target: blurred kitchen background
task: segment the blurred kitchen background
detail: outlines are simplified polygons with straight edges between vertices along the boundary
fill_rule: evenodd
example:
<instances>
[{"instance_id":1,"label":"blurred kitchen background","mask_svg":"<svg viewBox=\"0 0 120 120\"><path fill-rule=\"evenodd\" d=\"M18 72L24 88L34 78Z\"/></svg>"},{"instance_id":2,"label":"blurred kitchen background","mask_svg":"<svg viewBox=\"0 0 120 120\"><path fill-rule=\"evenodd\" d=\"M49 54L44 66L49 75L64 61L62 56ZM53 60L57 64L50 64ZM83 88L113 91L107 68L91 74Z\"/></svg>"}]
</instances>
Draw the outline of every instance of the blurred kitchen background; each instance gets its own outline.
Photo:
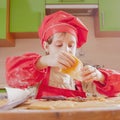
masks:
<instances>
[{"instance_id":1,"label":"blurred kitchen background","mask_svg":"<svg viewBox=\"0 0 120 120\"><path fill-rule=\"evenodd\" d=\"M74 11L72 14L74 14L87 26L89 31L88 36L87 43L83 45L80 49L77 50L77 56L83 63L105 68L114 69L120 71L120 35L114 36L114 33L113 36L112 36L111 32L108 34L111 34L111 35L103 35L100 36L95 33L96 32L95 16L93 15L77 14L76 15ZM23 53L33 52L41 54L43 54L43 51L40 45L40 41L39 38L35 37L29 38L25 37L16 37L15 40L15 45L11 47L12 46L5 47L0 43L1 44L0 47L0 85L6 84L5 71L5 62L7 57L10 56L15 56L25 54ZM50 14L50 10L49 10L45 12L47 13L45 14ZM99 5L97 9L97 10L95 14L97 14L99 7ZM119 29L120 27L120 22L119 24ZM25 0L28 1L32 1L30 0ZM12 0L14 1L16 0ZM34 0L36 1L38 0ZM1 11L1 7L0 9ZM119 32L120 30L119 31L116 32Z\"/></svg>"}]
</instances>

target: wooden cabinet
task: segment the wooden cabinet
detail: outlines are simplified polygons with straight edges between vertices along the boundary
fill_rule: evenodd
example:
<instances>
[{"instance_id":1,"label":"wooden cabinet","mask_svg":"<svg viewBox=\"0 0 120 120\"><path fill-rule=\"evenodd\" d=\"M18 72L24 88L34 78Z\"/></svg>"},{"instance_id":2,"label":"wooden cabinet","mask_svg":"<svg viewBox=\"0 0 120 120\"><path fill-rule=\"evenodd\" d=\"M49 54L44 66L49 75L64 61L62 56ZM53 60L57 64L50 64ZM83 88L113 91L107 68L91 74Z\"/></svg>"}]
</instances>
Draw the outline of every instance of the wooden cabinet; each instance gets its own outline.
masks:
<instances>
[{"instance_id":1,"label":"wooden cabinet","mask_svg":"<svg viewBox=\"0 0 120 120\"><path fill-rule=\"evenodd\" d=\"M64 4L77 4L75 3L84 4L97 4L98 2L98 0L46 0L46 4L61 4L59 3Z\"/></svg>"},{"instance_id":2,"label":"wooden cabinet","mask_svg":"<svg viewBox=\"0 0 120 120\"><path fill-rule=\"evenodd\" d=\"M0 0L0 47L14 46L15 44L14 40L11 34L10 35L9 26L9 0Z\"/></svg>"},{"instance_id":3,"label":"wooden cabinet","mask_svg":"<svg viewBox=\"0 0 120 120\"><path fill-rule=\"evenodd\" d=\"M120 9L119 4L120 6L120 0L75 0L0 0L0 47L7 46L14 46L15 44L14 40L17 38L38 38L38 29L45 15L45 5L48 4L98 4L99 6L98 14L96 14L95 19L95 33L97 37L105 37L106 35L109 37L116 37L116 36L120 37L120 15L119 13Z\"/></svg>"},{"instance_id":4,"label":"wooden cabinet","mask_svg":"<svg viewBox=\"0 0 120 120\"><path fill-rule=\"evenodd\" d=\"M6 12L7 8L6 10L7 1L5 0L0 0L0 39L5 39L6 37L6 16L7 10Z\"/></svg>"},{"instance_id":5,"label":"wooden cabinet","mask_svg":"<svg viewBox=\"0 0 120 120\"><path fill-rule=\"evenodd\" d=\"M33 38L38 37L38 29L42 20L43 20L45 13L45 0L10 0L10 31L14 36L16 38Z\"/></svg>"},{"instance_id":6,"label":"wooden cabinet","mask_svg":"<svg viewBox=\"0 0 120 120\"><path fill-rule=\"evenodd\" d=\"M99 12L100 26L100 30L103 31L120 31L120 13L119 15L120 7L120 0L99 0Z\"/></svg>"},{"instance_id":7,"label":"wooden cabinet","mask_svg":"<svg viewBox=\"0 0 120 120\"><path fill-rule=\"evenodd\" d=\"M98 14L96 14L94 18L95 34L96 37L120 37L120 15L119 13L120 9L119 4L120 6L120 0L99 0L99 9Z\"/></svg>"}]
</instances>

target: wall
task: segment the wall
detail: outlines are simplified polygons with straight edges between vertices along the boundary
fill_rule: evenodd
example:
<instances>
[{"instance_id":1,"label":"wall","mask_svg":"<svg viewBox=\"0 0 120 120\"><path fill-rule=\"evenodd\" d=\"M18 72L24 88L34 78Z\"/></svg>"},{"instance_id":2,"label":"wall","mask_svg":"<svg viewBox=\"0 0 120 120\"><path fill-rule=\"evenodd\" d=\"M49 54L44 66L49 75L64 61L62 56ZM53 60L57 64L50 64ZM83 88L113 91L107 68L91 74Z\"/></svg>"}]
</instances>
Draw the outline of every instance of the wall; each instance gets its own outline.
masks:
<instances>
[{"instance_id":1,"label":"wall","mask_svg":"<svg viewBox=\"0 0 120 120\"><path fill-rule=\"evenodd\" d=\"M81 20L85 23L89 30L88 39L87 43L83 46L81 51L83 51L81 52L85 54L80 58L85 62L93 65L96 64L98 64L105 67L113 69L120 70L120 52L119 54L120 48L120 38L116 37L117 38L111 37L113 38L95 38L94 33L94 28L93 17L81 17Z\"/></svg>"},{"instance_id":2,"label":"wall","mask_svg":"<svg viewBox=\"0 0 120 120\"><path fill-rule=\"evenodd\" d=\"M80 59L86 63L93 65L98 65L113 69L120 70L120 53L119 55L120 47L120 38L95 38L94 34L94 30L93 17L88 16L86 17L80 17L80 18L88 28L89 30L88 39L87 43L83 45L82 49L79 49L77 55L79 55ZM42 54L43 52L40 46L40 42L39 39L22 39L24 40L17 39L16 42L16 46L14 47L6 47L0 48L0 85L5 84L5 63L6 57L11 56L20 55L27 52L34 52ZM79 53L81 54L78 54Z\"/></svg>"}]
</instances>

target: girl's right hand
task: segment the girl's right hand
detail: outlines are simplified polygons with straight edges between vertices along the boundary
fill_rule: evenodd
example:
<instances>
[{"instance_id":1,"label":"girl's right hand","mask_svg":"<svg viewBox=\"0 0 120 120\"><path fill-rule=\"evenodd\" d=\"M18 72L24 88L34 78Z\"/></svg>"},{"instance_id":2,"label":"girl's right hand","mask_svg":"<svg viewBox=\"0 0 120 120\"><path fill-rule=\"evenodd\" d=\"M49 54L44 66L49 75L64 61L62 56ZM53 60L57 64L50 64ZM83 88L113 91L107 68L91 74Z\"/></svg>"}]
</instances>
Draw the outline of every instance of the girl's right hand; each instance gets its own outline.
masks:
<instances>
[{"instance_id":1,"label":"girl's right hand","mask_svg":"<svg viewBox=\"0 0 120 120\"><path fill-rule=\"evenodd\" d=\"M75 60L71 55L71 54L67 52L62 51L56 54L54 54L50 55L52 54L41 57L45 59L42 59L45 61L43 61L47 66L56 67L57 67L61 69L65 69L69 67L70 67L74 66L72 65L75 64Z\"/></svg>"}]
</instances>

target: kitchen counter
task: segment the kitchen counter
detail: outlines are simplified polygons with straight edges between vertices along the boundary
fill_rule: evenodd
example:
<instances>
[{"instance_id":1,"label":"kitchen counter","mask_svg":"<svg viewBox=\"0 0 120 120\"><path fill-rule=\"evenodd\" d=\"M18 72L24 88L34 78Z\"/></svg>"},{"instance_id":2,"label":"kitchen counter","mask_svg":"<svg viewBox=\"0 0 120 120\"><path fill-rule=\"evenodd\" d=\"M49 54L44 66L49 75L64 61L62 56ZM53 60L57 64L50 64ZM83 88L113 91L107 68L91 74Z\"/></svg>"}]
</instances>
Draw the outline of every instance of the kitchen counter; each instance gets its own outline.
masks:
<instances>
[{"instance_id":1,"label":"kitchen counter","mask_svg":"<svg viewBox=\"0 0 120 120\"><path fill-rule=\"evenodd\" d=\"M30 107L28 107L30 104L30 101L23 104L11 110L5 111L1 111L0 114L0 120L68 120L66 119L73 120L120 120L120 98L113 98L108 100L102 101L93 101L79 102L78 106L69 108L55 109L42 109L38 108L34 109L30 109ZM35 100L34 102L32 101L31 103L38 102ZM37 108L39 105L38 103L38 105Z\"/></svg>"}]
</instances>

